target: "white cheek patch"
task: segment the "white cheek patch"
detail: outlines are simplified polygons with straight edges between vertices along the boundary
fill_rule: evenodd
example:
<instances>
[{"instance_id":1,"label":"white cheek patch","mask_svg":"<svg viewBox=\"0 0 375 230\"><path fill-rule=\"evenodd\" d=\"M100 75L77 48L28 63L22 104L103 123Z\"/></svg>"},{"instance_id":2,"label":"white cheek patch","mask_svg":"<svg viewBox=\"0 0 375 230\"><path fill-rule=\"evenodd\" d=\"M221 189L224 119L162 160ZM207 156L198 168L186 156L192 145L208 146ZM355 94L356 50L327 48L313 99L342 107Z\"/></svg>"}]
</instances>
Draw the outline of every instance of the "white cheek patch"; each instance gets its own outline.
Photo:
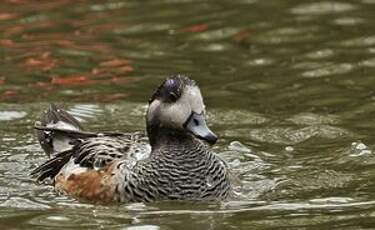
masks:
<instances>
[{"instance_id":1,"label":"white cheek patch","mask_svg":"<svg viewBox=\"0 0 375 230\"><path fill-rule=\"evenodd\" d=\"M201 114L205 109L205 105L204 105L202 96L200 91L198 87L194 86L187 86L184 93L181 98L182 99L186 98L186 100L190 101L188 102L191 106L191 111L196 112L194 113Z\"/></svg>"},{"instance_id":2,"label":"white cheek patch","mask_svg":"<svg viewBox=\"0 0 375 230\"><path fill-rule=\"evenodd\" d=\"M161 120L166 123L172 124L177 127L182 127L185 122L187 121L193 111L194 113L200 114L204 112L205 106L204 107L202 96L198 87L194 86L186 86L185 90L179 99L175 103L169 104L163 104L161 107Z\"/></svg>"},{"instance_id":3,"label":"white cheek patch","mask_svg":"<svg viewBox=\"0 0 375 230\"><path fill-rule=\"evenodd\" d=\"M163 124L168 124L177 127L182 128L183 125L188 118L189 118L191 111L189 104L177 103L177 102L173 104L164 104L161 106L160 115L160 120L161 120Z\"/></svg>"},{"instance_id":4,"label":"white cheek patch","mask_svg":"<svg viewBox=\"0 0 375 230\"><path fill-rule=\"evenodd\" d=\"M148 113L148 120L150 121L154 116L158 116L158 120L159 119L163 125L168 125L180 128L182 128L184 124L190 116L192 112L199 114L203 113L205 109L201 93L198 87L194 86L186 86L185 90L179 99L174 103L163 103L158 100L153 101L150 105Z\"/></svg>"},{"instance_id":5,"label":"white cheek patch","mask_svg":"<svg viewBox=\"0 0 375 230\"><path fill-rule=\"evenodd\" d=\"M148 111L147 119L150 121L154 118L155 118L160 121L162 125L172 126L181 128L184 123L188 118L190 115L191 108L190 108L189 104L181 103L163 103L159 100L154 100L150 105Z\"/></svg>"}]
</instances>

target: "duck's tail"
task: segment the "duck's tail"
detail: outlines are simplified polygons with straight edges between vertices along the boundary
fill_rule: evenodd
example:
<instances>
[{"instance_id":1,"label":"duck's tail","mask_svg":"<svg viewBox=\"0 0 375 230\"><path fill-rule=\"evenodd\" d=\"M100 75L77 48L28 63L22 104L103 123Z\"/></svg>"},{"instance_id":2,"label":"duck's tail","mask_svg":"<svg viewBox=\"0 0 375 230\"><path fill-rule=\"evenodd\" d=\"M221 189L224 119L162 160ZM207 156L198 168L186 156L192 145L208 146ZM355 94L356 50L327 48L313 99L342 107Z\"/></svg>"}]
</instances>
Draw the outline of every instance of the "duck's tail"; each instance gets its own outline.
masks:
<instances>
[{"instance_id":1,"label":"duck's tail","mask_svg":"<svg viewBox=\"0 0 375 230\"><path fill-rule=\"evenodd\" d=\"M68 113L60 106L54 105L56 104L51 104L48 109L48 110L43 113L39 120L35 122L34 129L35 127L35 133L41 146L45 152L49 156L53 156L58 153L66 151L72 148L73 142L77 137L71 133L81 132L83 129L81 125L78 120Z\"/></svg>"},{"instance_id":2,"label":"duck's tail","mask_svg":"<svg viewBox=\"0 0 375 230\"><path fill-rule=\"evenodd\" d=\"M105 133L107 132L97 133L84 131L78 120L68 113L60 106L51 104L47 111L44 112L38 121L36 121L34 126L35 132L41 146L50 159L31 172L31 175L37 176L38 181L42 181L47 178L54 179L54 178L75 153L75 146L79 144L83 139L92 137L107 136L122 136L122 133Z\"/></svg>"}]
</instances>

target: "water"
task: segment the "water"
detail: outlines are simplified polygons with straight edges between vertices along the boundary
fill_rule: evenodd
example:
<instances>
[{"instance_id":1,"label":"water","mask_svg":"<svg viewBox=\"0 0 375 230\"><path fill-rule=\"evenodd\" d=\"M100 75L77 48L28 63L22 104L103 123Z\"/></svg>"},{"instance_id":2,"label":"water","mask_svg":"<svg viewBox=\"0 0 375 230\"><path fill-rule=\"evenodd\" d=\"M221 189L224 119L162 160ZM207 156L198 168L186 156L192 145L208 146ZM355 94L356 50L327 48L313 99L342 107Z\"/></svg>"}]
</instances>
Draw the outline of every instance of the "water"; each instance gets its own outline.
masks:
<instances>
[{"instance_id":1,"label":"water","mask_svg":"<svg viewBox=\"0 0 375 230\"><path fill-rule=\"evenodd\" d=\"M373 29L375 0L319 1L278 0L198 1L77 1L65 0L46 2L27 0L6 0L1 3L0 19L0 226L4 229L100 228L119 229L262 229L359 229L374 228L375 198L375 136L374 112L375 108L375 34ZM163 78L175 73L188 74L199 82L207 105L210 126L221 138L214 148L231 168L239 199L219 204L171 202L144 204L140 203L117 206L101 206L84 203L56 194L50 187L37 184L29 175L30 171L46 159L33 135L32 127L35 120L49 102L65 102L69 111L80 119L87 128L97 130L143 130L147 98Z\"/></svg>"}]
</instances>

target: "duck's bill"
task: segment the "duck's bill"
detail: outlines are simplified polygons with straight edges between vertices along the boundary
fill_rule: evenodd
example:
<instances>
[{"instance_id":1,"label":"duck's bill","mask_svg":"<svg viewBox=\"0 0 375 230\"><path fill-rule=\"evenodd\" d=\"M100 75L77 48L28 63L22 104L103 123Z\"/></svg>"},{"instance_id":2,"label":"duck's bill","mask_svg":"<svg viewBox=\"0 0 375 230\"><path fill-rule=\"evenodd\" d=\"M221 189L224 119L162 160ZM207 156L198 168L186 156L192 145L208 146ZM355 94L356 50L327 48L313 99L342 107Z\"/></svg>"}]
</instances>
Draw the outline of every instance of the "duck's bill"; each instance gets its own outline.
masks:
<instances>
[{"instance_id":1,"label":"duck's bill","mask_svg":"<svg viewBox=\"0 0 375 230\"><path fill-rule=\"evenodd\" d=\"M218 138L217 137L207 126L203 113L202 114L198 114L193 112L185 124L185 128L197 137L206 141L211 144L215 144Z\"/></svg>"}]
</instances>

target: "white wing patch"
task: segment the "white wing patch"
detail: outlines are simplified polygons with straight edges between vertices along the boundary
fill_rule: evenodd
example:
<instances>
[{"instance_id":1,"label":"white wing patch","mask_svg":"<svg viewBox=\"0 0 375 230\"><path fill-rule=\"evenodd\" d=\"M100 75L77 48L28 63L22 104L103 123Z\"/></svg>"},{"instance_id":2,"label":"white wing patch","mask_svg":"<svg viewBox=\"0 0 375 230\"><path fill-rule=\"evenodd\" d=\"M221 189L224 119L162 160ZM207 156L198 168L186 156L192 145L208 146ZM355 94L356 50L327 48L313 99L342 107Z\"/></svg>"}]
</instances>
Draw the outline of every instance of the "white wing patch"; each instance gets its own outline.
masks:
<instances>
[{"instance_id":1,"label":"white wing patch","mask_svg":"<svg viewBox=\"0 0 375 230\"><path fill-rule=\"evenodd\" d=\"M68 150L72 148L72 146L70 143L71 139L70 138L63 135L59 135L57 134L53 136L52 143L54 152L62 152ZM63 121L59 121L56 123L51 122L46 125L47 129L48 128L58 129L67 130L79 131L79 128L69 123ZM51 131L44 131L47 136L50 135Z\"/></svg>"},{"instance_id":2,"label":"white wing patch","mask_svg":"<svg viewBox=\"0 0 375 230\"><path fill-rule=\"evenodd\" d=\"M58 175L62 175L66 178L67 178L72 174L79 174L87 171L89 169L84 167L83 167L78 164L74 163L74 160L75 159L71 158L68 163L66 163L62 169L60 171Z\"/></svg>"},{"instance_id":3,"label":"white wing patch","mask_svg":"<svg viewBox=\"0 0 375 230\"><path fill-rule=\"evenodd\" d=\"M57 123L53 123L53 122L47 124L46 126L47 128L51 128L67 130L73 130L78 131L79 129L71 124L63 121L58 121Z\"/></svg>"}]
</instances>

